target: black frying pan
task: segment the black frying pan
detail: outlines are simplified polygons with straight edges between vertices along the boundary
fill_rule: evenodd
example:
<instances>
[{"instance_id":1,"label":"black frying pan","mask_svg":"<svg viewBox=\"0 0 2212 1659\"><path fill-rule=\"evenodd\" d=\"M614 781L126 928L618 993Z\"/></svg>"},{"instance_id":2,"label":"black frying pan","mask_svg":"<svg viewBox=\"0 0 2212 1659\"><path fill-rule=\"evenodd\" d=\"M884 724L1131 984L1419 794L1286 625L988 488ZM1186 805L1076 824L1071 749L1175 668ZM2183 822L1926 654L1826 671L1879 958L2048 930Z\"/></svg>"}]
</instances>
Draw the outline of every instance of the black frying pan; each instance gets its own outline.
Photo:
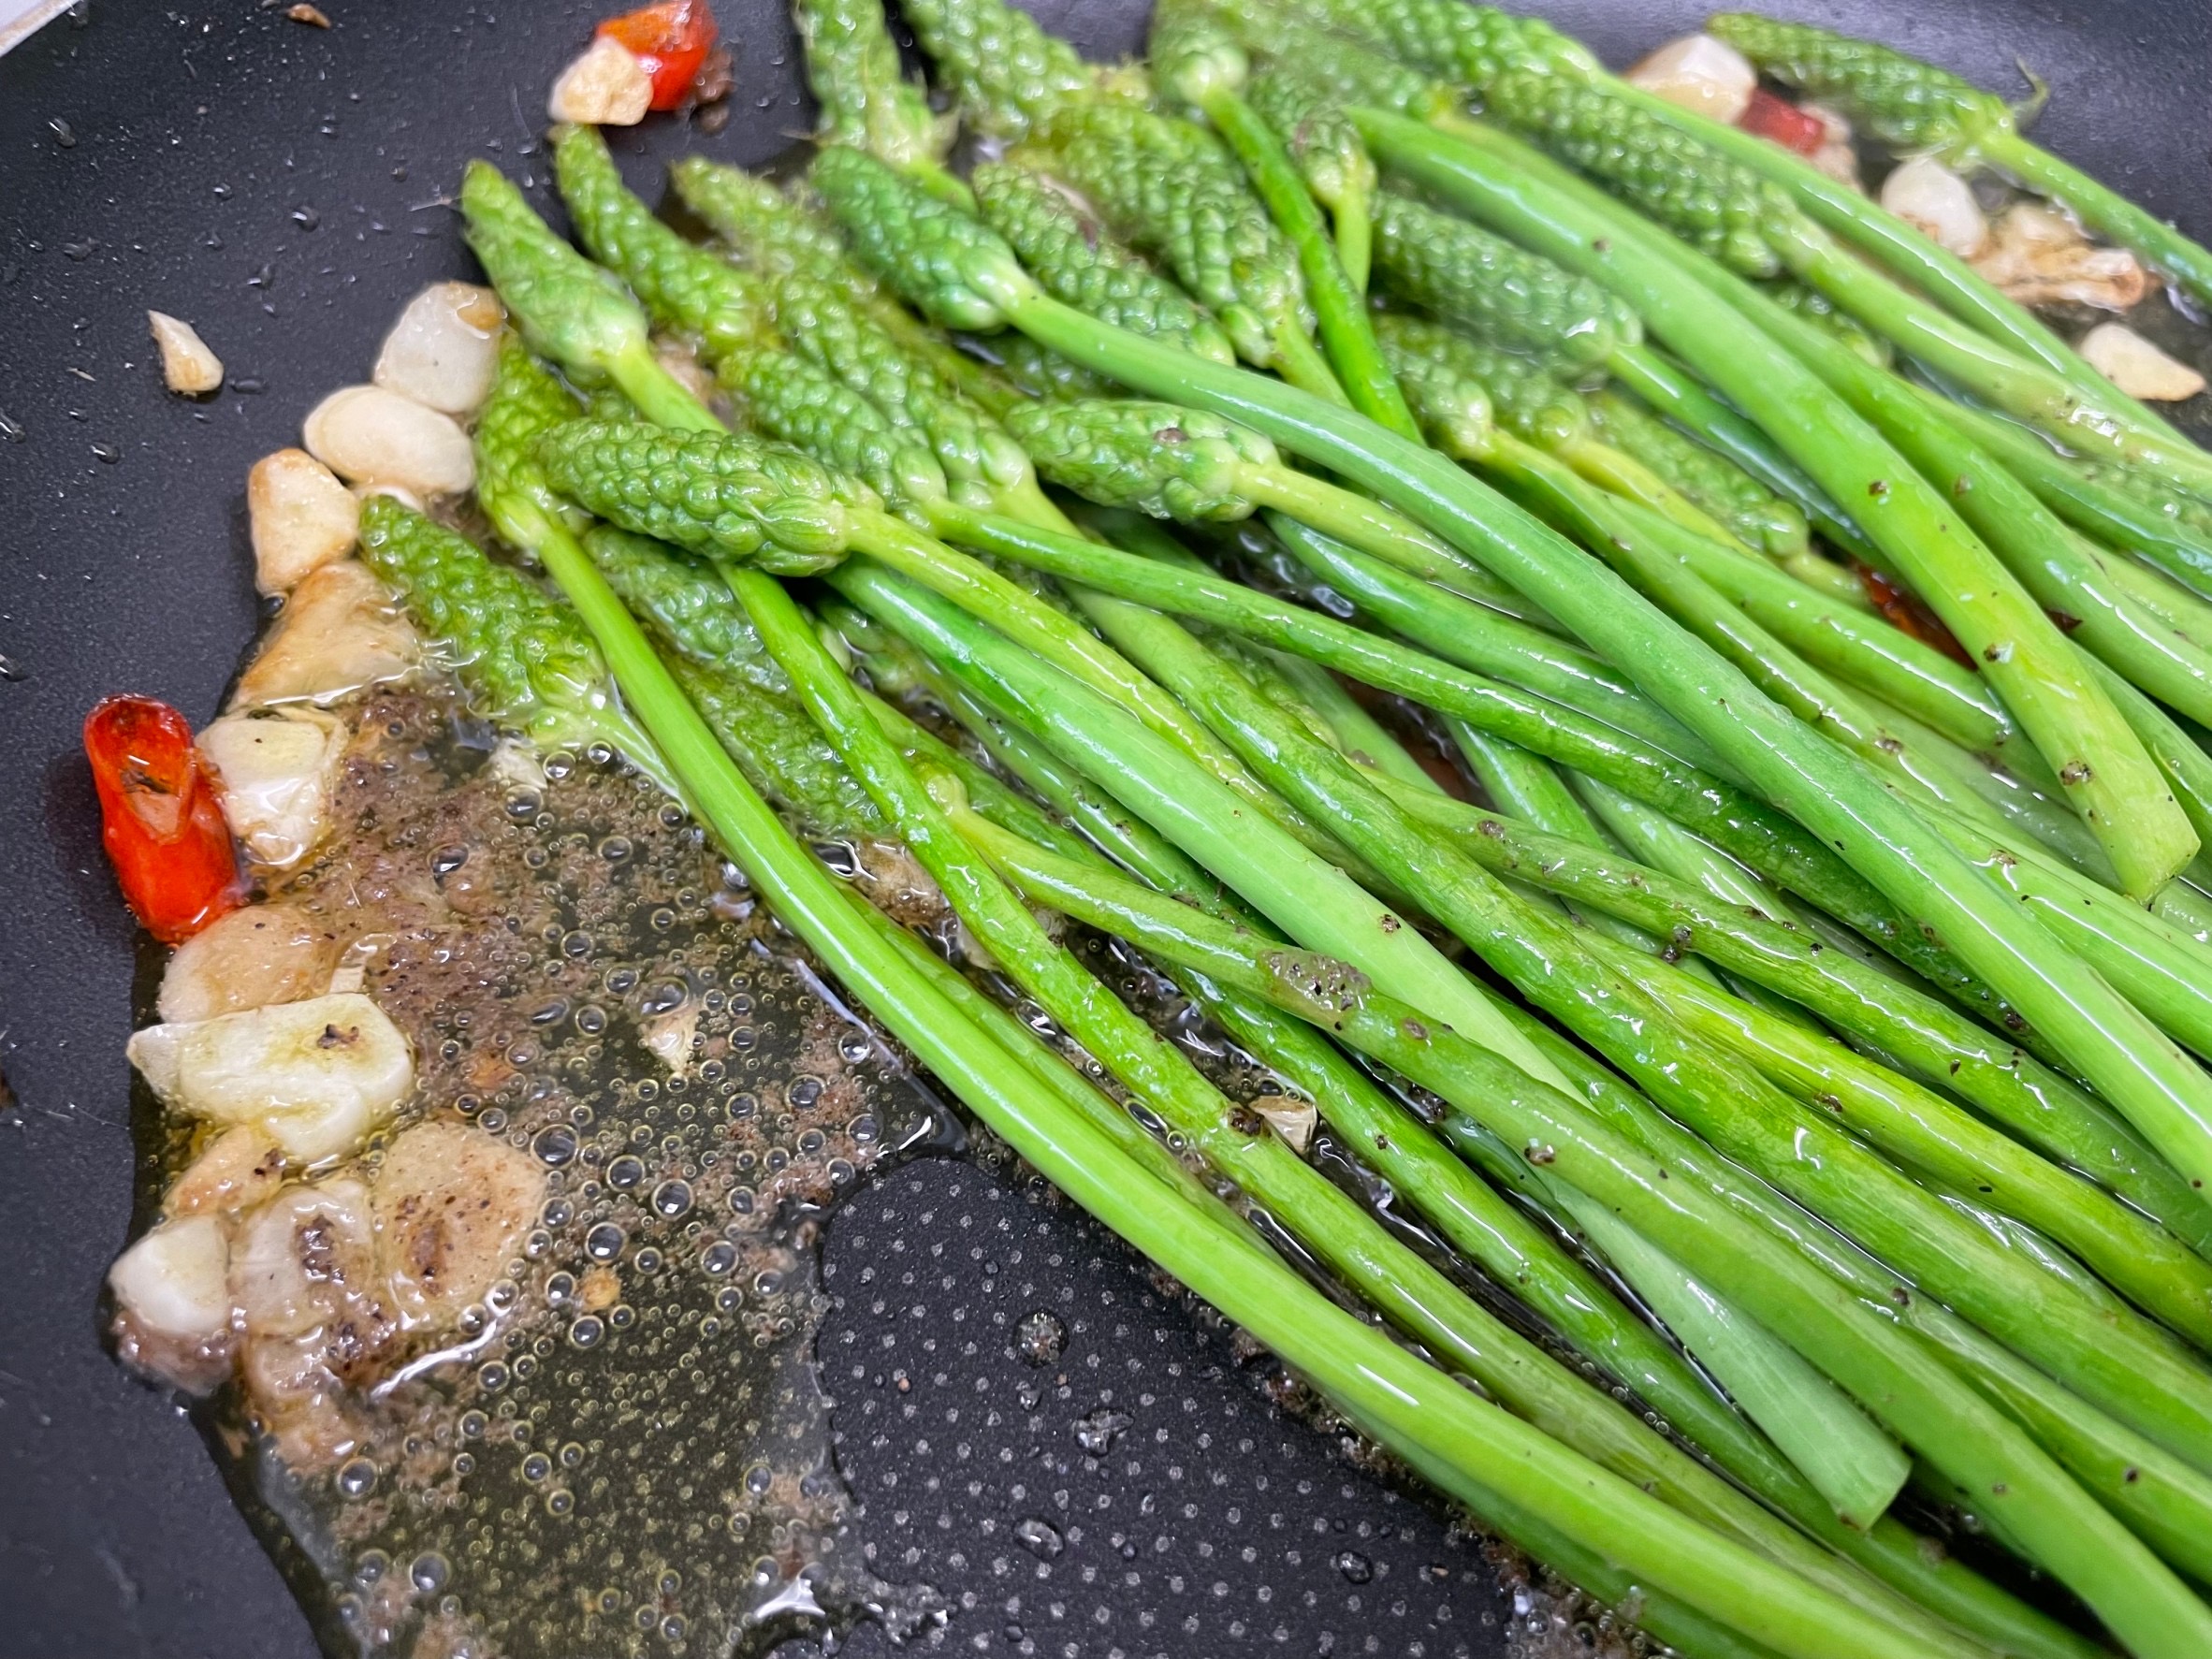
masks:
<instances>
[{"instance_id":1,"label":"black frying pan","mask_svg":"<svg viewBox=\"0 0 2212 1659\"><path fill-rule=\"evenodd\" d=\"M209 718L256 621L240 498L250 462L286 443L325 391L361 376L397 307L424 282L471 271L443 197L473 153L544 181L534 144L547 83L612 0L322 0L335 28L303 26L267 0L85 0L0 61L0 1061L12 1092L0 1106L0 1657L307 1655L313 1638L187 1420L109 1360L95 1313L101 1274L128 1234L134 1182L125 1063L134 977L149 968L104 866L77 727L96 696L140 690ZM831 1233L826 1283L833 1293L899 1242L921 1254L968 1218L1027 1255L1029 1286L951 1250L922 1297L880 1317L846 1302L823 1330L823 1356L862 1348L953 1397L1012 1399L1026 1378L1009 1349L948 1361L924 1353L933 1308L1066 1306L1077 1367L1088 1343L1147 1351L1157 1396L1103 1464L1070 1455L1078 1400L1052 1390L974 1440L1014 1449L1018 1470L969 1499L948 1435L897 1421L869 1380L832 1374L844 1463L886 1577L927 1579L953 1596L955 1650L998 1653L1496 1653L1510 1609L1476 1550L1448 1538L1434 1512L1352 1472L1314 1436L1270 1415L1221 1340L1154 1298L1119 1248L1070 1215L964 1166L922 1163L860 1198ZM2023 60L2054 88L2040 138L2202 237L2212 237L2211 9L2202 0L1859 0L1787 7L1902 45L2008 91ZM618 146L634 182L656 196L659 163L685 147L756 163L808 125L789 27L774 0L716 0L739 64L729 127L710 138L658 121ZM1553 0L1542 9L1619 63L1695 23L1700 0ZM149 305L193 319L225 357L232 384L202 407L162 391L143 321ZM1011 1518L1019 1476L1096 1518L1048 1562L980 1531L983 1517ZM1057 0L1036 9L1099 56L1136 47L1146 0Z\"/></svg>"}]
</instances>

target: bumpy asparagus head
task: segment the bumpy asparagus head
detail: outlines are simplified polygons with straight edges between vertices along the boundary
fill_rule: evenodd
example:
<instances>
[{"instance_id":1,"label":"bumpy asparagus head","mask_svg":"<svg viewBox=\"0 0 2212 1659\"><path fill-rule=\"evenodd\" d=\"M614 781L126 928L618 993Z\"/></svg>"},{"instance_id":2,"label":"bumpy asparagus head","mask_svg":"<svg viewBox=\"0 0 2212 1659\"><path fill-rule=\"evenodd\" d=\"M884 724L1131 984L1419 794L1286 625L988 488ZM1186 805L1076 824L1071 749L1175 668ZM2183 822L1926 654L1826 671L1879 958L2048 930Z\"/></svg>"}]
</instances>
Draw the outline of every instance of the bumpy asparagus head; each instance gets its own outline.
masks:
<instances>
[{"instance_id":1,"label":"bumpy asparagus head","mask_svg":"<svg viewBox=\"0 0 2212 1659\"><path fill-rule=\"evenodd\" d=\"M1749 278L1771 277L1783 268L1775 240L1796 218L1796 209L1781 188L1610 88L1540 68L1504 70L1484 87L1485 113L1594 176L1694 246Z\"/></svg>"},{"instance_id":2,"label":"bumpy asparagus head","mask_svg":"<svg viewBox=\"0 0 2212 1659\"><path fill-rule=\"evenodd\" d=\"M1153 78L1163 95L1202 110L1211 97L1224 95L1242 95L1250 77L1250 64L1233 33L1215 17L1206 0L1159 0L1154 10L1148 40Z\"/></svg>"},{"instance_id":3,"label":"bumpy asparagus head","mask_svg":"<svg viewBox=\"0 0 2212 1659\"><path fill-rule=\"evenodd\" d=\"M936 198L896 172L859 152L840 147L823 151L812 166L812 180L860 263L942 327L989 333L1005 327L1004 306L1036 288L1007 243L978 220Z\"/></svg>"},{"instance_id":4,"label":"bumpy asparagus head","mask_svg":"<svg viewBox=\"0 0 2212 1659\"><path fill-rule=\"evenodd\" d=\"M1241 492L1243 468L1280 464L1273 445L1263 436L1211 415L1145 400L1091 400L1029 406L1009 415L1008 423L1048 480L1101 505L1127 508L1184 522L1225 521L1248 517L1256 504Z\"/></svg>"},{"instance_id":5,"label":"bumpy asparagus head","mask_svg":"<svg viewBox=\"0 0 2212 1659\"><path fill-rule=\"evenodd\" d=\"M604 376L621 357L648 354L646 315L613 275L589 262L551 231L511 182L488 162L476 159L465 170L460 197L466 238L532 347L581 374Z\"/></svg>"},{"instance_id":6,"label":"bumpy asparagus head","mask_svg":"<svg viewBox=\"0 0 2212 1659\"><path fill-rule=\"evenodd\" d=\"M1272 367L1290 341L1311 333L1297 258L1226 151L1203 129L1134 107L1093 103L1067 107L1038 129L1032 152L1042 168L1072 184L1097 206L1116 236L1164 263L1181 284L1218 318L1247 362Z\"/></svg>"},{"instance_id":7,"label":"bumpy asparagus head","mask_svg":"<svg viewBox=\"0 0 2212 1659\"><path fill-rule=\"evenodd\" d=\"M1467 359L1473 343L1443 326L1400 313L1384 313L1375 318L1376 338L1425 434L1436 447L1464 461L1481 457L1490 447L1492 400L1476 366Z\"/></svg>"},{"instance_id":8,"label":"bumpy asparagus head","mask_svg":"<svg viewBox=\"0 0 2212 1659\"><path fill-rule=\"evenodd\" d=\"M600 517L632 531L714 558L746 561L782 577L813 575L839 563L849 546L853 509L875 510L880 502L866 486L787 447L738 433L677 431L644 424L578 421L555 429L540 441L538 455L554 485Z\"/></svg>"},{"instance_id":9,"label":"bumpy asparagus head","mask_svg":"<svg viewBox=\"0 0 2212 1659\"><path fill-rule=\"evenodd\" d=\"M793 11L803 40L808 82L821 109L816 137L822 142L863 148L898 168L933 166L946 153L953 135L954 118L932 110L925 90L906 79L880 0L794 0Z\"/></svg>"},{"instance_id":10,"label":"bumpy asparagus head","mask_svg":"<svg viewBox=\"0 0 2212 1659\"><path fill-rule=\"evenodd\" d=\"M1464 0L1288 0L1289 8L1302 13L1312 22L1379 44L1393 55L1431 74L1461 81L1485 93L1500 73L1516 66L1550 66L1564 73L1589 72L1598 67L1586 49L1541 20L1512 15L1492 7L1464 4Z\"/></svg>"},{"instance_id":11,"label":"bumpy asparagus head","mask_svg":"<svg viewBox=\"0 0 2212 1659\"><path fill-rule=\"evenodd\" d=\"M764 275L774 277L798 270L822 275L850 270L845 246L833 227L766 178L697 155L687 155L671 165L671 182L686 206Z\"/></svg>"},{"instance_id":12,"label":"bumpy asparagus head","mask_svg":"<svg viewBox=\"0 0 2212 1659\"><path fill-rule=\"evenodd\" d=\"M496 563L474 544L386 496L373 496L361 508L361 555L376 574L397 589L420 628L459 675L478 707L490 718L523 729L542 743L560 743L599 738L615 706L611 682L599 652L575 614L512 567Z\"/></svg>"},{"instance_id":13,"label":"bumpy asparagus head","mask_svg":"<svg viewBox=\"0 0 2212 1659\"><path fill-rule=\"evenodd\" d=\"M1017 139L1064 102L1091 98L1142 101L1147 94L1142 70L1132 66L1113 70L1086 64L1068 42L1048 33L1027 13L1003 0L908 0L901 9L941 84L953 93L964 119L981 134L1003 139Z\"/></svg>"},{"instance_id":14,"label":"bumpy asparagus head","mask_svg":"<svg viewBox=\"0 0 2212 1659\"><path fill-rule=\"evenodd\" d=\"M896 427L877 406L812 360L779 348L753 354L726 365L723 383L743 399L750 425L862 481L888 501L905 504L946 495L948 482L939 465L914 433Z\"/></svg>"},{"instance_id":15,"label":"bumpy asparagus head","mask_svg":"<svg viewBox=\"0 0 2212 1659\"><path fill-rule=\"evenodd\" d=\"M1315 198L1335 212L1356 204L1363 210L1378 184L1375 166L1352 123L1342 112L1341 100L1331 97L1321 84L1286 63L1273 64L1254 78L1247 93L1255 110L1282 138Z\"/></svg>"},{"instance_id":16,"label":"bumpy asparagus head","mask_svg":"<svg viewBox=\"0 0 2212 1659\"><path fill-rule=\"evenodd\" d=\"M576 418L580 409L574 395L534 358L518 339L510 333L502 339L494 386L478 418L473 439L477 460L478 500L493 525L511 545L533 552L541 516L573 524L582 516L554 492L538 465L535 453L536 442L546 431Z\"/></svg>"},{"instance_id":17,"label":"bumpy asparagus head","mask_svg":"<svg viewBox=\"0 0 2212 1659\"><path fill-rule=\"evenodd\" d=\"M665 226L625 184L601 135L592 127L562 126L554 133L555 173L580 239L596 260L618 273L658 317L697 337L710 360L759 345L774 334L766 297L757 281Z\"/></svg>"},{"instance_id":18,"label":"bumpy asparagus head","mask_svg":"<svg viewBox=\"0 0 2212 1659\"><path fill-rule=\"evenodd\" d=\"M1807 24L1781 21L1747 12L1722 12L1709 19L1708 31L1739 50L1763 71L1839 108L1885 143L1908 150L1956 146L1986 131L2011 129L2016 116L2003 101L1951 73L1886 47Z\"/></svg>"},{"instance_id":19,"label":"bumpy asparagus head","mask_svg":"<svg viewBox=\"0 0 2212 1659\"><path fill-rule=\"evenodd\" d=\"M984 222L1004 238L1039 283L1057 298L1102 321L1177 344L1225 365L1235 361L1234 349L1222 330L1174 284L1157 276L1143 259L1116 240L1098 219L1062 189L1030 169L1008 162L986 162L974 168L970 181Z\"/></svg>"},{"instance_id":20,"label":"bumpy asparagus head","mask_svg":"<svg viewBox=\"0 0 2212 1659\"><path fill-rule=\"evenodd\" d=\"M1501 345L1551 355L1582 369L1601 363L1621 347L1641 341L1641 322L1628 307L1598 284L1576 275L1483 229L1396 192L1386 191L1376 199L1375 258L1378 281L1384 289Z\"/></svg>"}]
</instances>

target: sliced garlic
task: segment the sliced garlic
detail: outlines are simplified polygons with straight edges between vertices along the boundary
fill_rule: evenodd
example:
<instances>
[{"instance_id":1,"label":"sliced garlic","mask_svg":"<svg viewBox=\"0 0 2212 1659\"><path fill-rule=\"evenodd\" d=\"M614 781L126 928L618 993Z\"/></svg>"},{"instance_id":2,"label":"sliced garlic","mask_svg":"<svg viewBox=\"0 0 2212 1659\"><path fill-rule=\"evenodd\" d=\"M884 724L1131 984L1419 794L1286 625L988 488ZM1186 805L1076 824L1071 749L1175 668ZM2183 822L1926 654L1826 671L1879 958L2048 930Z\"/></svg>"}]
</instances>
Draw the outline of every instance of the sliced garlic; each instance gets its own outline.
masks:
<instances>
[{"instance_id":1,"label":"sliced garlic","mask_svg":"<svg viewBox=\"0 0 2212 1659\"><path fill-rule=\"evenodd\" d=\"M367 1189L357 1179L339 1178L284 1189L247 1218L230 1262L228 1293L254 1336L298 1336L316 1331L346 1313L348 1300L372 1298L375 1284L374 1236Z\"/></svg>"},{"instance_id":2,"label":"sliced garlic","mask_svg":"<svg viewBox=\"0 0 2212 1659\"><path fill-rule=\"evenodd\" d=\"M171 1216L214 1215L248 1208L262 1202L284 1183L284 1160L282 1152L268 1135L253 1125L237 1125L218 1132L178 1177L163 1199L164 1211Z\"/></svg>"},{"instance_id":3,"label":"sliced garlic","mask_svg":"<svg viewBox=\"0 0 2212 1659\"><path fill-rule=\"evenodd\" d=\"M2093 245L2067 214L2038 203L2022 201L2014 205L1996 220L1988 246L1972 261L1977 270L2015 300L2029 305L2069 303L2123 313L2141 300L2149 288L2149 276L2128 249Z\"/></svg>"},{"instance_id":4,"label":"sliced garlic","mask_svg":"<svg viewBox=\"0 0 2212 1659\"><path fill-rule=\"evenodd\" d=\"M1282 1095L1263 1095L1251 1101L1252 1109L1265 1120L1274 1134L1302 1156L1308 1151L1318 1122L1317 1109L1311 1100Z\"/></svg>"},{"instance_id":5,"label":"sliced garlic","mask_svg":"<svg viewBox=\"0 0 2212 1659\"><path fill-rule=\"evenodd\" d=\"M548 116L555 123L620 126L637 125L649 110L652 88L650 75L637 56L611 37L599 35L588 49L564 68L552 87L548 104Z\"/></svg>"},{"instance_id":6,"label":"sliced garlic","mask_svg":"<svg viewBox=\"0 0 2212 1659\"><path fill-rule=\"evenodd\" d=\"M398 1136L385 1155L371 1191L379 1260L386 1289L400 1316L409 1322L448 1323L468 1304L481 1301L502 1273L545 1199L546 1170L534 1157L480 1129L449 1122L424 1122Z\"/></svg>"},{"instance_id":7,"label":"sliced garlic","mask_svg":"<svg viewBox=\"0 0 2212 1659\"><path fill-rule=\"evenodd\" d=\"M182 943L168 960L158 997L157 1011L164 1023L194 1022L322 994L338 950L328 929L298 907L281 902L248 906L231 912Z\"/></svg>"},{"instance_id":8,"label":"sliced garlic","mask_svg":"<svg viewBox=\"0 0 2212 1659\"><path fill-rule=\"evenodd\" d=\"M196 740L199 751L216 771L221 805L232 830L255 862L282 870L298 863L321 839L327 825L331 786L349 736L344 721L325 711L298 706L227 714L202 730Z\"/></svg>"},{"instance_id":9,"label":"sliced garlic","mask_svg":"<svg viewBox=\"0 0 2212 1659\"><path fill-rule=\"evenodd\" d=\"M415 1083L412 1058L404 1037L368 997L342 994L269 1007L199 1022L151 1026L132 1035L127 1055L165 1103L191 1115L223 1123L250 1123L264 1128L292 1162L309 1167L350 1152L405 1099Z\"/></svg>"},{"instance_id":10,"label":"sliced garlic","mask_svg":"<svg viewBox=\"0 0 2212 1659\"><path fill-rule=\"evenodd\" d=\"M201 1215L162 1222L135 1241L110 1267L107 1279L120 1307L148 1332L187 1342L208 1342L223 1337L228 1332L232 1308L228 1287L229 1249L225 1228L217 1218Z\"/></svg>"},{"instance_id":11,"label":"sliced garlic","mask_svg":"<svg viewBox=\"0 0 2212 1659\"><path fill-rule=\"evenodd\" d=\"M357 539L358 502L330 470L302 449L285 448L260 459L249 473L247 495L252 543L255 556L257 587L266 594L287 593L313 571L350 553Z\"/></svg>"},{"instance_id":12,"label":"sliced garlic","mask_svg":"<svg viewBox=\"0 0 2212 1659\"><path fill-rule=\"evenodd\" d=\"M2085 360L2129 396L2147 400L2176 401L2193 397L2206 389L2206 377L2120 323L2103 323L2088 331L2077 347Z\"/></svg>"},{"instance_id":13,"label":"sliced garlic","mask_svg":"<svg viewBox=\"0 0 2212 1659\"><path fill-rule=\"evenodd\" d=\"M474 484L473 454L466 432L448 415L380 386L355 386L331 393L309 414L302 429L306 448L348 482L391 483L428 498L463 493Z\"/></svg>"},{"instance_id":14,"label":"sliced garlic","mask_svg":"<svg viewBox=\"0 0 2212 1659\"><path fill-rule=\"evenodd\" d=\"M1990 227L1966 180L1932 156L1918 156L1903 162L1885 179L1879 197L1882 207L1918 228L1944 249L1969 259L1982 252L1988 240Z\"/></svg>"},{"instance_id":15,"label":"sliced garlic","mask_svg":"<svg viewBox=\"0 0 2212 1659\"><path fill-rule=\"evenodd\" d=\"M1698 34L1677 39L1657 49L1627 71L1625 79L1632 84L1677 105L1734 126L1747 110L1757 83L1756 69L1739 51L1710 35Z\"/></svg>"},{"instance_id":16,"label":"sliced garlic","mask_svg":"<svg viewBox=\"0 0 2212 1659\"><path fill-rule=\"evenodd\" d=\"M374 384L433 410L460 417L473 413L489 394L497 365L500 334L505 320L504 309L490 289L451 280L425 286L408 304L384 341L371 377Z\"/></svg>"},{"instance_id":17,"label":"sliced garlic","mask_svg":"<svg viewBox=\"0 0 2212 1659\"><path fill-rule=\"evenodd\" d=\"M231 702L232 708L300 701L327 703L371 684L404 677L419 664L422 655L419 638L381 583L359 560L346 560L313 570L295 589L255 660L241 677Z\"/></svg>"},{"instance_id":18,"label":"sliced garlic","mask_svg":"<svg viewBox=\"0 0 2212 1659\"><path fill-rule=\"evenodd\" d=\"M1821 144L1808 159L1816 169L1856 193L1865 194L1853 128L1847 118L1830 107L1814 102L1805 102L1798 105L1800 112L1820 121L1825 134Z\"/></svg>"},{"instance_id":19,"label":"sliced garlic","mask_svg":"<svg viewBox=\"0 0 2212 1659\"><path fill-rule=\"evenodd\" d=\"M224 364L188 322L152 309L147 313L152 334L159 350L167 389L180 394L197 396L219 390L224 379Z\"/></svg>"}]
</instances>

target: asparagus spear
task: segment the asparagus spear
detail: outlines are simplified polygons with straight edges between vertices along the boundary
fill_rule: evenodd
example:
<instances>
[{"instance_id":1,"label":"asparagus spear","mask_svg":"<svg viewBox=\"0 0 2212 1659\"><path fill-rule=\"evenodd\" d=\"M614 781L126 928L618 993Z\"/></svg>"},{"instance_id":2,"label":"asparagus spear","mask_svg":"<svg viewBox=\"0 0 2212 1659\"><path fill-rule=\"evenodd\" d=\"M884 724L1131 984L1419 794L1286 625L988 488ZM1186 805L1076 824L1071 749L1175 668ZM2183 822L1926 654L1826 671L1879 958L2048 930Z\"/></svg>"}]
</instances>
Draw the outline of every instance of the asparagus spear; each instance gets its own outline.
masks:
<instances>
[{"instance_id":1,"label":"asparagus spear","mask_svg":"<svg viewBox=\"0 0 2212 1659\"><path fill-rule=\"evenodd\" d=\"M1235 360L1234 348L1217 326L1174 284L1157 276L1147 263L1121 244L1070 196L1033 170L999 161L979 164L971 178L982 219L1013 247L1026 265L1059 299L1115 326L1164 339L1228 365Z\"/></svg>"},{"instance_id":2,"label":"asparagus spear","mask_svg":"<svg viewBox=\"0 0 2212 1659\"><path fill-rule=\"evenodd\" d=\"M1237 164L1204 129L1128 104L1081 101L1062 106L1034 131L1014 158L1056 177L1083 193L1120 240L1159 259L1186 291L1216 315L1245 361L1277 371L1294 384L1340 402L1345 393L1311 340L1312 320L1299 262L1261 204L1248 191Z\"/></svg>"},{"instance_id":3,"label":"asparagus spear","mask_svg":"<svg viewBox=\"0 0 2212 1659\"><path fill-rule=\"evenodd\" d=\"M793 0L793 10L802 41L808 83L819 107L816 138L822 143L850 144L874 154L958 203L972 203L964 185L942 167L957 120L931 109L926 90L906 79L879 0Z\"/></svg>"},{"instance_id":4,"label":"asparagus spear","mask_svg":"<svg viewBox=\"0 0 2212 1659\"><path fill-rule=\"evenodd\" d=\"M1883 141L1908 152L1934 152L1960 167L1985 163L2063 205L2088 227L2139 253L2148 263L2203 300L2212 300L2212 252L2020 135L2018 111L1957 76L1885 46L1800 23L1787 22L1747 12L1722 12L1710 19L1708 27L1776 78L1835 104Z\"/></svg>"},{"instance_id":5,"label":"asparagus spear","mask_svg":"<svg viewBox=\"0 0 2212 1659\"><path fill-rule=\"evenodd\" d=\"M953 95L966 122L989 138L1017 140L1064 103L1097 98L1141 102L1146 95L1144 77L1138 67L1104 68L1085 64L1070 44L1044 30L1026 12L1001 0L916 0L900 7L922 49Z\"/></svg>"},{"instance_id":6,"label":"asparagus spear","mask_svg":"<svg viewBox=\"0 0 2212 1659\"><path fill-rule=\"evenodd\" d=\"M1282 136L1256 110L1245 95L1250 65L1230 34L1211 19L1201 0L1168 0L1155 10L1151 37L1156 80L1165 93L1200 111L1236 156L1257 194L1295 253L1331 367L1353 407L1405 437L1419 437L1418 428L1377 344L1362 292L1340 261L1318 206L1305 187Z\"/></svg>"},{"instance_id":7,"label":"asparagus spear","mask_svg":"<svg viewBox=\"0 0 2212 1659\"><path fill-rule=\"evenodd\" d=\"M1254 109L1281 138L1312 195L1330 212L1338 257L1354 288L1363 293L1368 286L1372 252L1372 205L1377 183L1376 167L1350 122L1295 76L1262 72L1253 77L1248 95Z\"/></svg>"}]
</instances>

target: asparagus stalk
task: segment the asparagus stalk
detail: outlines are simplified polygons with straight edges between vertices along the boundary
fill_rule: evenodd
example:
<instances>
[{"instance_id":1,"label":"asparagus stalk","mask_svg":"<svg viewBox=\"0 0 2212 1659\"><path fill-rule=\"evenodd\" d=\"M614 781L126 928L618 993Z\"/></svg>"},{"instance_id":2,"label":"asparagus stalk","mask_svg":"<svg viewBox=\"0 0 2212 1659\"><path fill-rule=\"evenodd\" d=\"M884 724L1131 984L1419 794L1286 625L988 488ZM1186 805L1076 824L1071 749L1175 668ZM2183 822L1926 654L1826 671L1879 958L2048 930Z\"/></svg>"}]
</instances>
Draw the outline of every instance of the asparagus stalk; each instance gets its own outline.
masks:
<instances>
[{"instance_id":1,"label":"asparagus stalk","mask_svg":"<svg viewBox=\"0 0 2212 1659\"><path fill-rule=\"evenodd\" d=\"M787 595L766 576L727 566L724 573L823 728L962 915L1014 979L1143 1101L1367 1296L1517 1410L1653 1486L1656 1492L1811 1573L1840 1577L1797 1537L1540 1354L1480 1310L1271 1134L1251 1128L1183 1057L1079 967L976 858L882 733ZM1870 1589L1870 1602L1895 1619L1904 1612Z\"/></svg>"},{"instance_id":2,"label":"asparagus stalk","mask_svg":"<svg viewBox=\"0 0 2212 1659\"><path fill-rule=\"evenodd\" d=\"M1352 767L1263 702L1230 666L1195 645L1172 660L1161 654L1144 663L1238 749L1267 782L1338 834L1392 880L1421 894L1432 913L1527 997L1600 1051L1713 1145L1847 1231L2089 1398L2200 1464L2212 1465L2212 1381L2168 1338L2139 1320L2111 1318L2005 1250L1842 1132L1810 1115L1681 1029L1583 949L1564 924L1512 898L1489 875L1403 813Z\"/></svg>"}]
</instances>

